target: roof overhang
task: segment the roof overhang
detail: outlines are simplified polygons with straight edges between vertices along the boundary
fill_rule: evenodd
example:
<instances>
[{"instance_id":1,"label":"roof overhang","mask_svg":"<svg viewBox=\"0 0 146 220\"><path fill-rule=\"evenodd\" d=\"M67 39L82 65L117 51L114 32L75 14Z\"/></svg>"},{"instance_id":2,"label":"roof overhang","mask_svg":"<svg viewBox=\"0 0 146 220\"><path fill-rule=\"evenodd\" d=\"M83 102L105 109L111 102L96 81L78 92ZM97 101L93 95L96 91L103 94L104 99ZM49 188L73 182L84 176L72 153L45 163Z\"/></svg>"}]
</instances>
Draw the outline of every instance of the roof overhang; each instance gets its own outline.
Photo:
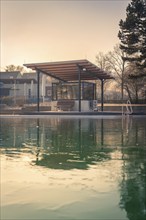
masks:
<instances>
[{"instance_id":1,"label":"roof overhang","mask_svg":"<svg viewBox=\"0 0 146 220\"><path fill-rule=\"evenodd\" d=\"M41 72L47 75L57 79L65 82L74 81L78 81L79 77L79 72L80 74L80 79L83 80L96 80L100 79L101 80L114 79L110 74L104 71L98 67L96 65L85 59L84 60L80 60L62 61L56 62L38 63L24 64L24 66L33 70Z\"/></svg>"}]
</instances>

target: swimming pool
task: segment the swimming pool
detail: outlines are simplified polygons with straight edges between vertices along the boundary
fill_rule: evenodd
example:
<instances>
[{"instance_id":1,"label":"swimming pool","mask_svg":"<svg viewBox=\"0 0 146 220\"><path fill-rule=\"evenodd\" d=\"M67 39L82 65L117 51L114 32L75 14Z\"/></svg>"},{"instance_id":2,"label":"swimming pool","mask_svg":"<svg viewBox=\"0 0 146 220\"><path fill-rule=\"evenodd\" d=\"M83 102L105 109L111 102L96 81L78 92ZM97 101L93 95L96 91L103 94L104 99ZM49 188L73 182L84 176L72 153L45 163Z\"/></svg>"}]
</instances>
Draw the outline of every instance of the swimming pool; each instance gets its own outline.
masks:
<instances>
[{"instance_id":1,"label":"swimming pool","mask_svg":"<svg viewBox=\"0 0 146 220\"><path fill-rule=\"evenodd\" d=\"M146 123L146 117L132 116L123 118L119 117L51 117L2 117L0 130L1 148L1 219L77 219L115 219L144 220L146 217Z\"/></svg>"}]
</instances>

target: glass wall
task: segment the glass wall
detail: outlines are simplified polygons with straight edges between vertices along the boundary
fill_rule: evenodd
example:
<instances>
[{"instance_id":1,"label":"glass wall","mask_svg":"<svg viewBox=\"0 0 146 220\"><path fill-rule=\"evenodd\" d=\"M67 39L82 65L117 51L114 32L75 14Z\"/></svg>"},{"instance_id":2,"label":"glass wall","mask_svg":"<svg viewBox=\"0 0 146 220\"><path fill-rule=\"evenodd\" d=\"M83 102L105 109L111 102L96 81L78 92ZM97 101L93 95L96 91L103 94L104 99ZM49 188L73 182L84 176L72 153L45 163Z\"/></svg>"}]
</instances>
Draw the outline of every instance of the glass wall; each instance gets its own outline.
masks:
<instances>
[{"instance_id":1,"label":"glass wall","mask_svg":"<svg viewBox=\"0 0 146 220\"><path fill-rule=\"evenodd\" d=\"M52 86L52 100L67 99L72 99L77 100L79 95L79 86L77 82L73 82L69 83L53 83ZM86 82L82 82L81 85L81 99L84 100L91 100L95 99L96 94L95 93L95 86L97 86L93 83Z\"/></svg>"}]
</instances>

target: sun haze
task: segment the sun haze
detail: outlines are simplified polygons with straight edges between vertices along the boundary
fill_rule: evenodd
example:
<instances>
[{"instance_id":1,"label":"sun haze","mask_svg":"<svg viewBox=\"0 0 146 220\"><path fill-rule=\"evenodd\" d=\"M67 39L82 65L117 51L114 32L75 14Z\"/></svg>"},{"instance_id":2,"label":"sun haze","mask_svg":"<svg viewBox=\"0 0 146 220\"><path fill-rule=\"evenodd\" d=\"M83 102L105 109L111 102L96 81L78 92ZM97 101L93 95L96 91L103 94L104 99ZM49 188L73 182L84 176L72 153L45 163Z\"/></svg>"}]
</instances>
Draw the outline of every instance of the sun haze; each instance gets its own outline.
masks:
<instances>
[{"instance_id":1,"label":"sun haze","mask_svg":"<svg viewBox=\"0 0 146 220\"><path fill-rule=\"evenodd\" d=\"M119 30L119 23L120 19L124 19L126 14L126 8L129 2L128 0L114 1L107 0L107 1L63 1L37 1L33 0L29 1L14 1L2 1L1 2L1 67L12 64L17 65L23 65L23 63L58 61L63 60L82 59L86 58L93 62L95 61L95 57L98 52L107 52L113 49L114 45L119 42L117 35Z\"/></svg>"}]
</instances>

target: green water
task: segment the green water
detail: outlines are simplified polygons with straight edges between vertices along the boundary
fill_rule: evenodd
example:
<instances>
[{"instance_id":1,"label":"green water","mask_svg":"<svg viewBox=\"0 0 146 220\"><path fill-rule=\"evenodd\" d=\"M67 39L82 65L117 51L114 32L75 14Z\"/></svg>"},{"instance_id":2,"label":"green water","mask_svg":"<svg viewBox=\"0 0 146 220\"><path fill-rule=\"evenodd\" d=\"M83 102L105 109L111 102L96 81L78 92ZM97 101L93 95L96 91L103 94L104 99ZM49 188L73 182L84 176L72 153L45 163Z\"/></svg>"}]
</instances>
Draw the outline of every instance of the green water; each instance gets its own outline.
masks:
<instances>
[{"instance_id":1,"label":"green water","mask_svg":"<svg viewBox=\"0 0 146 220\"><path fill-rule=\"evenodd\" d=\"M74 117L51 117L41 118L27 118L15 117L1 118L0 135L1 161L1 201L1 219L20 219L18 220L45 219L97 219L104 220L108 219L113 220L142 220L146 219L146 117L130 117L122 120L120 117L99 118L94 117L88 118L84 117L80 118Z\"/></svg>"}]
</instances>

